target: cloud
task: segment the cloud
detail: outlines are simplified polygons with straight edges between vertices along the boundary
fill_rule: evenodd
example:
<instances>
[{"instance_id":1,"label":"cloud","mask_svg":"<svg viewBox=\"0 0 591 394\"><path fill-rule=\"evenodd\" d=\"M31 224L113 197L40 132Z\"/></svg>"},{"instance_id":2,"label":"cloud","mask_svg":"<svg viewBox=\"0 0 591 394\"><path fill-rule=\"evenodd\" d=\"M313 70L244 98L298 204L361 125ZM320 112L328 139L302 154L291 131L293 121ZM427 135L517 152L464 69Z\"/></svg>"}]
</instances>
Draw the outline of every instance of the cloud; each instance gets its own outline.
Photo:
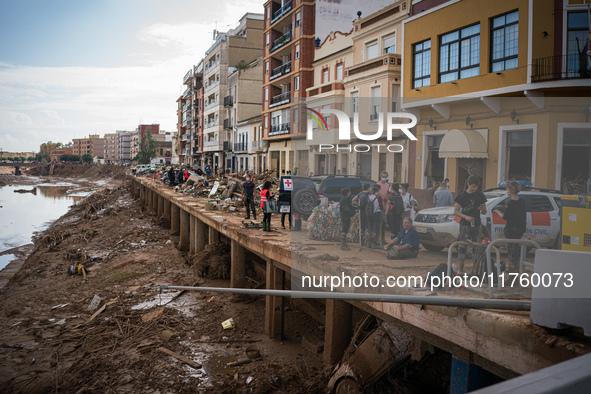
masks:
<instances>
[{"instance_id":1,"label":"cloud","mask_svg":"<svg viewBox=\"0 0 591 394\"><path fill-rule=\"evenodd\" d=\"M11 126L25 126L32 125L33 123L32 119L25 113L9 111L0 111L0 124Z\"/></svg>"},{"instance_id":2,"label":"cloud","mask_svg":"<svg viewBox=\"0 0 591 394\"><path fill-rule=\"evenodd\" d=\"M44 125L57 126L61 126L65 124L65 120L58 115L57 111L51 110L43 110L38 112L35 121L36 124Z\"/></svg>"}]
</instances>

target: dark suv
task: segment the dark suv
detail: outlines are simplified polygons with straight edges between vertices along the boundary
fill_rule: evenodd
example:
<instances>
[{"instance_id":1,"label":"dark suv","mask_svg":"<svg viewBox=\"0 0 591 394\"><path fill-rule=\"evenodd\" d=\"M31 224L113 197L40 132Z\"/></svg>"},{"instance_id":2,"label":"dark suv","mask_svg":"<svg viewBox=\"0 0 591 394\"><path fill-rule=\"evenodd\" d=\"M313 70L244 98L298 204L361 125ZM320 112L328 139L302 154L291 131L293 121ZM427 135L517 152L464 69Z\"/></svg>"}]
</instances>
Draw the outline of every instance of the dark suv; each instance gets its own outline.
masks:
<instances>
[{"instance_id":1,"label":"dark suv","mask_svg":"<svg viewBox=\"0 0 591 394\"><path fill-rule=\"evenodd\" d=\"M303 176L282 176L280 180L278 203L278 212L290 212L290 209L293 209L292 213L294 212L306 215L311 214L313 209L318 205L317 189L314 180Z\"/></svg>"},{"instance_id":2,"label":"dark suv","mask_svg":"<svg viewBox=\"0 0 591 394\"><path fill-rule=\"evenodd\" d=\"M322 196L326 197L331 201L340 201L342 197L341 193L341 189L347 187L351 189L352 195L355 195L362 191L363 185L367 184L374 185L376 182L368 178L359 176L349 175L328 175L321 183L319 192Z\"/></svg>"}]
</instances>

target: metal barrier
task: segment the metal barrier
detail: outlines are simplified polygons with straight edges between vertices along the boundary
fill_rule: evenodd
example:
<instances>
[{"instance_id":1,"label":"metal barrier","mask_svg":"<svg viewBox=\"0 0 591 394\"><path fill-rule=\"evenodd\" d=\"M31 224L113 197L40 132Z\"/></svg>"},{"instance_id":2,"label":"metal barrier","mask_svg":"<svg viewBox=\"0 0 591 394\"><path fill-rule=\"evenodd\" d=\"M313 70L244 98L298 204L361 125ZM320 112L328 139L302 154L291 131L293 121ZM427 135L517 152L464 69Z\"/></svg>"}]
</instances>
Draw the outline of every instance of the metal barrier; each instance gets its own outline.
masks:
<instances>
[{"instance_id":1,"label":"metal barrier","mask_svg":"<svg viewBox=\"0 0 591 394\"><path fill-rule=\"evenodd\" d=\"M485 245L480 244L471 242L463 241L457 241L453 243L448 247L448 254L447 271L447 275L450 276L452 271L451 263L453 252L453 248L459 245L464 245L472 247L483 248ZM497 258L497 260L500 260L500 251L495 246L495 251Z\"/></svg>"},{"instance_id":2,"label":"metal barrier","mask_svg":"<svg viewBox=\"0 0 591 394\"><path fill-rule=\"evenodd\" d=\"M537 249L541 249L540 245L534 241L523 239L496 239L491 242L488 246L486 250L487 266L487 272L492 272L491 248L497 244L521 244L521 250L519 268L519 274L523 273L523 267L526 266L530 267L534 267L534 264L528 263L525 260L526 255L527 251L527 246L533 247ZM497 273L499 277L501 275L500 266L500 255L497 248L495 247L497 251ZM489 280L489 298L494 298L493 291L493 284ZM498 287L501 288L501 281L498 281Z\"/></svg>"}]
</instances>

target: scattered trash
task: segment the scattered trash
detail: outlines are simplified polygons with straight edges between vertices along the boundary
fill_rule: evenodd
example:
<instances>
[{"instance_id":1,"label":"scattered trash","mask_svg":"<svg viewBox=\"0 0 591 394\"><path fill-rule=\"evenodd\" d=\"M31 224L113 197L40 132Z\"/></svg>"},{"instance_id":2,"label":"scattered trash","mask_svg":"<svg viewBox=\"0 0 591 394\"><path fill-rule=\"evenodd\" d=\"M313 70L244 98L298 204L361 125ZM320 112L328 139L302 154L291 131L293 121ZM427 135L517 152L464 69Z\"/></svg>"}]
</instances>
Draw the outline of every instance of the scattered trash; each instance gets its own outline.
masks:
<instances>
[{"instance_id":1,"label":"scattered trash","mask_svg":"<svg viewBox=\"0 0 591 394\"><path fill-rule=\"evenodd\" d=\"M235 328L235 324L232 318L231 318L221 323L223 329L231 329Z\"/></svg>"},{"instance_id":2,"label":"scattered trash","mask_svg":"<svg viewBox=\"0 0 591 394\"><path fill-rule=\"evenodd\" d=\"M249 384L254 380L254 377L250 376L246 379L246 383Z\"/></svg>"},{"instance_id":3,"label":"scattered trash","mask_svg":"<svg viewBox=\"0 0 591 394\"><path fill-rule=\"evenodd\" d=\"M56 309L65 307L69 305L69 303L67 304L60 304L55 306L51 308L51 310L55 310Z\"/></svg>"},{"instance_id":4,"label":"scattered trash","mask_svg":"<svg viewBox=\"0 0 591 394\"><path fill-rule=\"evenodd\" d=\"M94 295L93 300L92 298L91 302L87 308L87 310L96 310L99 306L102 301L102 298L97 295Z\"/></svg>"},{"instance_id":5,"label":"scattered trash","mask_svg":"<svg viewBox=\"0 0 591 394\"><path fill-rule=\"evenodd\" d=\"M168 245L172 244L172 241L171 240L167 240L165 244Z\"/></svg>"},{"instance_id":6,"label":"scattered trash","mask_svg":"<svg viewBox=\"0 0 591 394\"><path fill-rule=\"evenodd\" d=\"M256 347L252 346L250 346L246 348L246 354L248 358L252 359L256 359L260 357L261 357L260 351Z\"/></svg>"},{"instance_id":7,"label":"scattered trash","mask_svg":"<svg viewBox=\"0 0 591 394\"><path fill-rule=\"evenodd\" d=\"M211 302L215 300L215 296L213 296L209 299L208 300L207 302Z\"/></svg>"}]
</instances>

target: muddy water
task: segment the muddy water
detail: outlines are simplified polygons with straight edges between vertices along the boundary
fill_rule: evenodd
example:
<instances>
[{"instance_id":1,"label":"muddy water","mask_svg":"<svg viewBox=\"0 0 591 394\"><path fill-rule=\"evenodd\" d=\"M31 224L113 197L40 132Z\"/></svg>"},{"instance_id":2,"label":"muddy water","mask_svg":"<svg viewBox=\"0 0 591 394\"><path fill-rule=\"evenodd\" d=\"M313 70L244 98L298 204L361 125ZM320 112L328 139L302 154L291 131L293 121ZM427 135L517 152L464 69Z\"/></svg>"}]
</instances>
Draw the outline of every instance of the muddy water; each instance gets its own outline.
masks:
<instances>
[{"instance_id":1,"label":"muddy water","mask_svg":"<svg viewBox=\"0 0 591 394\"><path fill-rule=\"evenodd\" d=\"M31 242L34 233L45 229L54 221L67 212L70 206L84 197L89 192L78 192L77 185L69 183L60 183L54 184L42 183L37 185L17 186L13 185L0 187L0 254L5 251ZM10 254L0 255L0 270L14 259L14 255ZM27 192L19 193L18 190Z\"/></svg>"}]
</instances>

